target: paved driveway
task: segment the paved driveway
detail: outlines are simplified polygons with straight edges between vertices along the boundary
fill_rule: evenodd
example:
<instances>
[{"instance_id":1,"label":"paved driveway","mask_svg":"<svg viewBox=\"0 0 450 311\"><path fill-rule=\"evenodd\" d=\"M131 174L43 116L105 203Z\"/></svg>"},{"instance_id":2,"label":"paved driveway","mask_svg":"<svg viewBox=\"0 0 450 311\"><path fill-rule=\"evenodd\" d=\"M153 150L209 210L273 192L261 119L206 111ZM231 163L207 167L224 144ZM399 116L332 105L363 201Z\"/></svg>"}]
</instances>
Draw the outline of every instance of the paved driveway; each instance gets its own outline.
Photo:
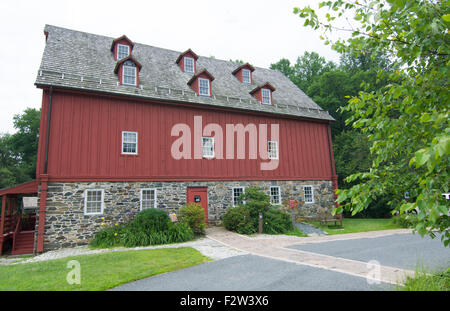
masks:
<instances>
[{"instance_id":1,"label":"paved driveway","mask_svg":"<svg viewBox=\"0 0 450 311\"><path fill-rule=\"evenodd\" d=\"M345 290L349 291L362 290L386 290L394 287L389 284L371 285L363 278L323 269L311 267L253 255L242 255L215 261L173 272L162 274L120 286L112 290L126 291L124 290L137 291L246 291L289 291L294 290L298 291L321 290Z\"/></svg>"},{"instance_id":2,"label":"paved driveway","mask_svg":"<svg viewBox=\"0 0 450 311\"><path fill-rule=\"evenodd\" d=\"M245 252L245 254L210 262L200 265L144 279L117 287L113 290L263 290L393 290L405 275L411 275L418 262L423 262L427 268L444 268L450 266L450 250L442 245L439 240L424 239L405 230L390 231L309 238L261 236L253 238L242 236L219 229L208 232L209 238L228 246ZM366 278L374 267L366 265L369 260L377 260L380 264L380 277L375 280Z\"/></svg>"}]
</instances>

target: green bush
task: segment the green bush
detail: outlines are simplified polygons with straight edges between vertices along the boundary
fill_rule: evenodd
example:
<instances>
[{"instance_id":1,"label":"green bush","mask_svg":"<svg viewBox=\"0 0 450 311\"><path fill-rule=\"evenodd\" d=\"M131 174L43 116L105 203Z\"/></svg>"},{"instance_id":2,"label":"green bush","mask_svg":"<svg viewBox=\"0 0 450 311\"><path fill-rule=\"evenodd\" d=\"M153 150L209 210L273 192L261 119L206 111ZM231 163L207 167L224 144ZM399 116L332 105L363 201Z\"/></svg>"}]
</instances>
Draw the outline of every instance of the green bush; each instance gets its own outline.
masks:
<instances>
[{"instance_id":1,"label":"green bush","mask_svg":"<svg viewBox=\"0 0 450 311\"><path fill-rule=\"evenodd\" d=\"M280 209L274 207L270 207L263 217L264 224L263 222L263 232L269 234L274 234L285 233L289 231L293 230L291 216L286 212Z\"/></svg>"},{"instance_id":2,"label":"green bush","mask_svg":"<svg viewBox=\"0 0 450 311\"><path fill-rule=\"evenodd\" d=\"M233 208L228 209L222 217L223 224L226 229L243 234L250 234L258 232L259 222L259 214L263 214L263 233L276 234L285 233L292 230L292 222L289 214L270 204L270 196L263 192L257 187L252 187L246 189L243 199L245 203Z\"/></svg>"},{"instance_id":3,"label":"green bush","mask_svg":"<svg viewBox=\"0 0 450 311\"><path fill-rule=\"evenodd\" d=\"M418 223L418 219L416 214L401 214L403 215L395 216L391 219L393 223L398 225L404 228L415 228Z\"/></svg>"},{"instance_id":4,"label":"green bush","mask_svg":"<svg viewBox=\"0 0 450 311\"><path fill-rule=\"evenodd\" d=\"M109 227L97 232L90 244L93 247L100 248L104 248L120 246L131 247L177 243L188 241L194 239L194 231L186 224L182 223L176 224L172 223L165 211L154 209L146 209L137 214L135 219L126 224Z\"/></svg>"},{"instance_id":5,"label":"green bush","mask_svg":"<svg viewBox=\"0 0 450 311\"><path fill-rule=\"evenodd\" d=\"M168 229L169 223L171 223L170 217L168 215L164 210L153 208L143 210L137 214L134 220L135 226L147 231L164 231Z\"/></svg>"},{"instance_id":6,"label":"green bush","mask_svg":"<svg viewBox=\"0 0 450 311\"><path fill-rule=\"evenodd\" d=\"M243 234L251 234L257 232L257 230L252 219L251 220L249 209L242 205L232 208L228 209L222 217L223 224L226 229L232 231L237 232Z\"/></svg>"},{"instance_id":7,"label":"green bush","mask_svg":"<svg viewBox=\"0 0 450 311\"><path fill-rule=\"evenodd\" d=\"M193 230L195 234L200 235L204 235L206 226L205 220L205 216L203 208L199 205L194 203L188 203L186 206L180 209L179 214L178 220L182 223L187 225Z\"/></svg>"}]
</instances>

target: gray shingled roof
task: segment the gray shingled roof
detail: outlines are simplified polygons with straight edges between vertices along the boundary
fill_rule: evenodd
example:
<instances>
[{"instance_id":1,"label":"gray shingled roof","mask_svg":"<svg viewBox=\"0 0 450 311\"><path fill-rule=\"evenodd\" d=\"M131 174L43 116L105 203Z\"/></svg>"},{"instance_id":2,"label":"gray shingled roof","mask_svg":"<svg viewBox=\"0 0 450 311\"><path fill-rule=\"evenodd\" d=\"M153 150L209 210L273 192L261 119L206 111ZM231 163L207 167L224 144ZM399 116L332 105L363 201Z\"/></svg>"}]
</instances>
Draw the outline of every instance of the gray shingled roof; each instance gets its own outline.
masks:
<instances>
[{"instance_id":1,"label":"gray shingled roof","mask_svg":"<svg viewBox=\"0 0 450 311\"><path fill-rule=\"evenodd\" d=\"M135 43L132 53L133 57L143 65L139 75L139 88L123 86L118 83L118 78L114 71L116 62L110 49L113 38L46 25L44 31L49 33L41 64L36 81L38 87L50 86L75 89L80 89L115 94L163 100L180 101L198 104L209 105L295 116L327 120L334 120L327 112L323 110L279 71L255 67L252 84L241 83L232 73L240 64L233 62L200 56L197 61L197 69L206 69L216 78L212 83L212 98L197 96L187 83L193 75L181 71L179 67L175 62L180 52ZM251 95L249 91L268 82L276 88L273 94L273 106L262 105Z\"/></svg>"}]
</instances>

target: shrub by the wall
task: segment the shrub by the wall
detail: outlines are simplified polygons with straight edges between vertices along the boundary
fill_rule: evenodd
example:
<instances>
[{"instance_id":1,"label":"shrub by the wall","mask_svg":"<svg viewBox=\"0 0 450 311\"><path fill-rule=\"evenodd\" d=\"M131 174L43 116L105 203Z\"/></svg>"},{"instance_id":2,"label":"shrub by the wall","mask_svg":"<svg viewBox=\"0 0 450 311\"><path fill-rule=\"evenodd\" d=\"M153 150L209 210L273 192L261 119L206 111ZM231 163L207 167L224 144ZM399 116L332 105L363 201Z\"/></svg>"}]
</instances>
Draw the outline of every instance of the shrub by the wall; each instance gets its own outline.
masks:
<instances>
[{"instance_id":1,"label":"shrub by the wall","mask_svg":"<svg viewBox=\"0 0 450 311\"><path fill-rule=\"evenodd\" d=\"M276 207L272 207L267 210L263 217L264 224L263 222L263 232L269 234L274 234L285 233L293 229L292 224L291 216L286 212Z\"/></svg>"},{"instance_id":2,"label":"shrub by the wall","mask_svg":"<svg viewBox=\"0 0 450 311\"><path fill-rule=\"evenodd\" d=\"M243 234L251 234L257 232L253 219L251 219L249 209L242 205L233 208L229 208L222 217L223 224L226 229L232 231L237 232Z\"/></svg>"},{"instance_id":3,"label":"shrub by the wall","mask_svg":"<svg viewBox=\"0 0 450 311\"><path fill-rule=\"evenodd\" d=\"M193 203L189 203L184 207L180 209L178 218L179 222L187 225L193 230L195 234L200 235L204 235L206 226L205 220L205 216L203 208L199 204Z\"/></svg>"},{"instance_id":4,"label":"shrub by the wall","mask_svg":"<svg viewBox=\"0 0 450 311\"><path fill-rule=\"evenodd\" d=\"M114 247L119 246L132 247L154 245L185 242L194 239L194 232L187 224L181 223L176 224L171 222L165 211L154 209L146 209L137 214L135 219L123 225L115 225L104 229L98 232L90 244L92 247L101 248Z\"/></svg>"}]
</instances>

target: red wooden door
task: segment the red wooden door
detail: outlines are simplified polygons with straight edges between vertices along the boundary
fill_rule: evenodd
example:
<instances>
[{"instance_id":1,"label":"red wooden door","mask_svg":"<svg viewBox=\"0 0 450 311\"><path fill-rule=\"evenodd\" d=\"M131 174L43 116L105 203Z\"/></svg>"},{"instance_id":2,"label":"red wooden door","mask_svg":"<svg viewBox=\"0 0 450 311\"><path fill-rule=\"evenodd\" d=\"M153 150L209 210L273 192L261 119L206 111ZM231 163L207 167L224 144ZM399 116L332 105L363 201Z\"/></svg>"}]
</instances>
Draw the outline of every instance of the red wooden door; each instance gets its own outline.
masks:
<instances>
[{"instance_id":1,"label":"red wooden door","mask_svg":"<svg viewBox=\"0 0 450 311\"><path fill-rule=\"evenodd\" d=\"M204 210L206 223L208 223L208 202L207 191L207 187L188 187L187 190L187 203L196 203L201 205L201 206Z\"/></svg>"}]
</instances>

